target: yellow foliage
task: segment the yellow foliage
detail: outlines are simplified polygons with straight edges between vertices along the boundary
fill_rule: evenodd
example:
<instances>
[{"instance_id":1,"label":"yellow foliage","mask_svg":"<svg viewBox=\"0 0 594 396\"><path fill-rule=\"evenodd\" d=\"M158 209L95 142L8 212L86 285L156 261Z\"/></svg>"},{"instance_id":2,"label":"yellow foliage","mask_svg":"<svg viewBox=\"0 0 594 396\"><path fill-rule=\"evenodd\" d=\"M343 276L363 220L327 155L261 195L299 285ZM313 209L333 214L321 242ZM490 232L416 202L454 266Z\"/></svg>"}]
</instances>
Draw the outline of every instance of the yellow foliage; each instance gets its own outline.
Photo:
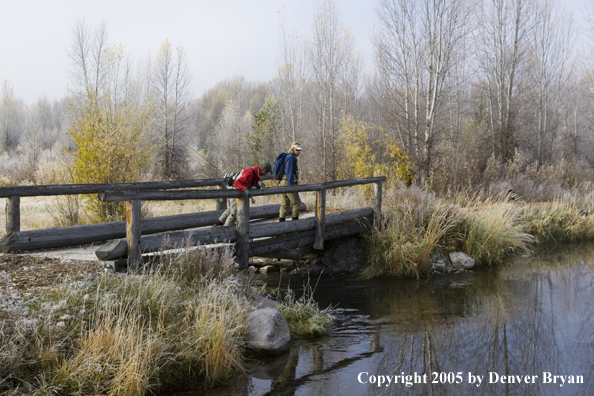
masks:
<instances>
[{"instance_id":1,"label":"yellow foliage","mask_svg":"<svg viewBox=\"0 0 594 396\"><path fill-rule=\"evenodd\" d=\"M79 149L70 153L74 159L69 169L72 182L77 184L96 183L123 183L140 181L151 160L152 151L145 131L151 126L150 115L153 107L145 104L140 108L124 103L111 104L109 93L103 95L103 101L99 103L93 91L88 89L86 101L79 118L75 119L68 131ZM122 216L122 210L109 205L102 204L93 196L86 199L87 205L86 209L90 209L92 216L98 217L97 221L106 221Z\"/></svg>"},{"instance_id":2,"label":"yellow foliage","mask_svg":"<svg viewBox=\"0 0 594 396\"><path fill-rule=\"evenodd\" d=\"M387 183L393 183L397 181L405 181L408 185L412 180L412 164L407 156L403 152L395 140L388 136L382 128L377 126L367 126L362 122L349 117L340 121L343 127L342 138L347 161L350 169L356 178L363 178L379 176L387 176ZM382 160L378 161L373 153L372 146L383 147L382 153ZM376 131L380 138L372 142L369 131Z\"/></svg>"}]
</instances>

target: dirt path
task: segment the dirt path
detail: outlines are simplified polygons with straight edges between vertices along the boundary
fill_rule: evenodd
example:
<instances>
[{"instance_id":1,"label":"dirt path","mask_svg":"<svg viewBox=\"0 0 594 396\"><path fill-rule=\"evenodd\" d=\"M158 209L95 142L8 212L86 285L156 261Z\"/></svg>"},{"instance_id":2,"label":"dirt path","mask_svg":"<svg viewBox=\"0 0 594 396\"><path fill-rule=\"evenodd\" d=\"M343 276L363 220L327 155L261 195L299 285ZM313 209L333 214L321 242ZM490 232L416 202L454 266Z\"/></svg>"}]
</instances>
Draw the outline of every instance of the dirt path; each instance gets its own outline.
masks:
<instances>
[{"instance_id":1,"label":"dirt path","mask_svg":"<svg viewBox=\"0 0 594 396\"><path fill-rule=\"evenodd\" d=\"M66 257L53 257L44 253L28 254L0 254L0 290L10 291L15 289L25 296L45 288L64 282L71 282L75 280L88 280L107 271L103 262L98 261L74 259Z\"/></svg>"}]
</instances>

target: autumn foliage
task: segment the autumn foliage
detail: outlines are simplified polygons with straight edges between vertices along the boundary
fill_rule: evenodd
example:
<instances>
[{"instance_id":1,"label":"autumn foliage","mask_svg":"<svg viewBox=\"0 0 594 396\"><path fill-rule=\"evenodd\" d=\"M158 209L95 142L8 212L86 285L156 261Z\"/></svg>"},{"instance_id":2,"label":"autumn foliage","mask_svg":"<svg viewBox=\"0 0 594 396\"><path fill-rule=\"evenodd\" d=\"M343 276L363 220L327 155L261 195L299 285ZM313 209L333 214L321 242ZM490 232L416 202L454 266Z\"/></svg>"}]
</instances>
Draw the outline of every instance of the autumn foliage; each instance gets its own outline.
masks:
<instances>
[{"instance_id":1,"label":"autumn foliage","mask_svg":"<svg viewBox=\"0 0 594 396\"><path fill-rule=\"evenodd\" d=\"M99 101L93 91L88 90L85 103L80 110L72 109L80 115L71 125L69 132L78 149L69 153L74 159L70 166L71 181L76 184L97 183L124 183L141 181L151 161L152 153L150 143L144 132L150 127L150 116L152 109L150 105L133 106L124 102L112 103L108 94L103 95L103 99ZM121 217L123 212L119 205L108 205L98 201L95 197L85 200L85 208L93 220L106 221Z\"/></svg>"},{"instance_id":2,"label":"autumn foliage","mask_svg":"<svg viewBox=\"0 0 594 396\"><path fill-rule=\"evenodd\" d=\"M402 181L409 185L412 180L412 164L395 140L388 136L382 128L377 126L366 126L362 121L358 121L351 118L341 120L342 128L342 138L348 166L344 171L344 178L356 177L361 178L380 176L387 176L387 183L395 183ZM376 138L372 137L372 131Z\"/></svg>"}]
</instances>

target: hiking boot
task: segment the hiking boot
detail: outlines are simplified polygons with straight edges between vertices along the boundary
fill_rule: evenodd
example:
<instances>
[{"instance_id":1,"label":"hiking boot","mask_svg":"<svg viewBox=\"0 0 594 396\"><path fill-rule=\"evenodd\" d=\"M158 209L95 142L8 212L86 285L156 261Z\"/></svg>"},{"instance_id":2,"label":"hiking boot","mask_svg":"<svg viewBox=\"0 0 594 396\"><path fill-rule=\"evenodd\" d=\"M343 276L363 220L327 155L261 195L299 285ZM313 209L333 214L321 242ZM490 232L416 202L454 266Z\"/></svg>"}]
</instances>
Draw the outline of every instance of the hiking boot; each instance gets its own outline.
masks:
<instances>
[{"instance_id":1,"label":"hiking boot","mask_svg":"<svg viewBox=\"0 0 594 396\"><path fill-rule=\"evenodd\" d=\"M292 221L298 220L300 218L296 217L292 217Z\"/></svg>"},{"instance_id":2,"label":"hiking boot","mask_svg":"<svg viewBox=\"0 0 594 396\"><path fill-rule=\"evenodd\" d=\"M279 218L278 222L284 222L285 220L285 218Z\"/></svg>"}]
</instances>

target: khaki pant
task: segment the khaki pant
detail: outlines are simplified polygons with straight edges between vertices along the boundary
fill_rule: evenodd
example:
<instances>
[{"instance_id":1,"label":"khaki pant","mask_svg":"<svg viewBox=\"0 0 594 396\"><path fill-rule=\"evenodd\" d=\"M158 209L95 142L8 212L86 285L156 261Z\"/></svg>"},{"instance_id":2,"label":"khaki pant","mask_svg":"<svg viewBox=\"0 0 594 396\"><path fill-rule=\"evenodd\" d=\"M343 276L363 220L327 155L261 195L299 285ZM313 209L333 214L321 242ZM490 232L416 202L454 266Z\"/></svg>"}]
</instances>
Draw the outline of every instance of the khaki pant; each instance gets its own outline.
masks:
<instances>
[{"instance_id":1,"label":"khaki pant","mask_svg":"<svg viewBox=\"0 0 594 396\"><path fill-rule=\"evenodd\" d=\"M227 208L220 217L219 221L225 225L223 226L232 226L236 225L237 207L237 198L228 198L228 204Z\"/></svg>"},{"instance_id":2,"label":"khaki pant","mask_svg":"<svg viewBox=\"0 0 594 396\"><path fill-rule=\"evenodd\" d=\"M291 204L292 206L292 218L299 218L299 209L301 202L299 195L296 191L291 193L283 194L281 196L281 203L280 207L279 218L285 218L288 211ZM288 186L286 176L281 180L280 186Z\"/></svg>"}]
</instances>

